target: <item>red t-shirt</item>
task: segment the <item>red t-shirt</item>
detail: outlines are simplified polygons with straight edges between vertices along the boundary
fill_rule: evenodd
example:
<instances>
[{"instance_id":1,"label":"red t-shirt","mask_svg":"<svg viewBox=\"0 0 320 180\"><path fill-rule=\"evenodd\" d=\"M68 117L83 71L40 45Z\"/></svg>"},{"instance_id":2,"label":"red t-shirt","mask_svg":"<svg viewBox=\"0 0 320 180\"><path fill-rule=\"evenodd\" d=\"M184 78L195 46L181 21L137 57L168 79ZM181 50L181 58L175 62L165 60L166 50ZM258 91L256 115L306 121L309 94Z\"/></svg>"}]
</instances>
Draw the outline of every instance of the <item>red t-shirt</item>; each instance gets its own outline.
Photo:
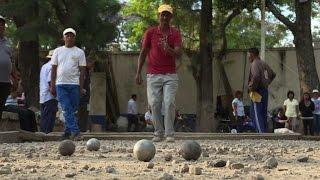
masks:
<instances>
[{"instance_id":1,"label":"red t-shirt","mask_svg":"<svg viewBox=\"0 0 320 180\"><path fill-rule=\"evenodd\" d=\"M157 74L176 73L176 69L175 58L169 54L163 49L161 45L161 41L167 39L168 44L171 48L180 47L181 47L181 42L182 42L180 33L176 28L170 27L169 32L167 37L161 32L159 27L151 27L145 32L144 36L143 45L142 43L143 48L150 48L150 50L148 54L148 60L147 73L150 74Z\"/></svg>"}]
</instances>

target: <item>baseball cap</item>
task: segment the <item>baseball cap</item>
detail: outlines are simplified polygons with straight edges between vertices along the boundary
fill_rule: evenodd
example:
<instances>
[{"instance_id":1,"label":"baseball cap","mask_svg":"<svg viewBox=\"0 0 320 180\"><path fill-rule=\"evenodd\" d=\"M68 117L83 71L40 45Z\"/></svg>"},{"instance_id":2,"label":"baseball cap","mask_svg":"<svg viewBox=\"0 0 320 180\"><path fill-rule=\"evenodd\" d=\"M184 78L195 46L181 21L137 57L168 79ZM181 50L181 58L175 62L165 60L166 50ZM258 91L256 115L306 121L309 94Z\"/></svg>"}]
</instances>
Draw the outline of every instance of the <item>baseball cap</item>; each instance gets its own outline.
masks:
<instances>
[{"instance_id":1,"label":"baseball cap","mask_svg":"<svg viewBox=\"0 0 320 180\"><path fill-rule=\"evenodd\" d=\"M68 28L63 31L63 35L64 35L68 33L73 33L76 37L76 31L72 28Z\"/></svg>"},{"instance_id":2,"label":"baseball cap","mask_svg":"<svg viewBox=\"0 0 320 180\"><path fill-rule=\"evenodd\" d=\"M47 53L49 54L45 57L47 58L51 58L53 54L54 50L51 50Z\"/></svg>"},{"instance_id":3,"label":"baseball cap","mask_svg":"<svg viewBox=\"0 0 320 180\"><path fill-rule=\"evenodd\" d=\"M165 11L170 12L172 15L173 13L173 9L170 5L166 4L161 4L163 5L160 5L158 9L158 13L161 13Z\"/></svg>"},{"instance_id":4,"label":"baseball cap","mask_svg":"<svg viewBox=\"0 0 320 180\"><path fill-rule=\"evenodd\" d=\"M5 18L1 15L0 16L0 20L4 20L2 21L6 22Z\"/></svg>"},{"instance_id":5,"label":"baseball cap","mask_svg":"<svg viewBox=\"0 0 320 180\"><path fill-rule=\"evenodd\" d=\"M316 89L315 89L311 92L314 93L318 93L320 92Z\"/></svg>"}]
</instances>

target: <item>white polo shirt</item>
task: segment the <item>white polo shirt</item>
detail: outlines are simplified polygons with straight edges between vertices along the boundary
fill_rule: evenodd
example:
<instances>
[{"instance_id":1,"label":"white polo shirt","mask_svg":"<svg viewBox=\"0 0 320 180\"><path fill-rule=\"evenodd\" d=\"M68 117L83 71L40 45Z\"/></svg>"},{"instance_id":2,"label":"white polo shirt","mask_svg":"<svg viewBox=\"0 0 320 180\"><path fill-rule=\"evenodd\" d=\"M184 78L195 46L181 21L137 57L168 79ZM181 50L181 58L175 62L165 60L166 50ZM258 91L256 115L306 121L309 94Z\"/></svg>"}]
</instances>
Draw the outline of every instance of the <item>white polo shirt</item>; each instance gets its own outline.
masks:
<instances>
[{"instance_id":1,"label":"white polo shirt","mask_svg":"<svg viewBox=\"0 0 320 180\"><path fill-rule=\"evenodd\" d=\"M86 63L85 54L83 50L75 46L71 48L68 48L64 46L55 49L51 59L52 63L52 65L57 65L57 72L56 85L63 84L70 84L79 85L80 70L79 66L86 66Z\"/></svg>"},{"instance_id":2,"label":"white polo shirt","mask_svg":"<svg viewBox=\"0 0 320 180\"><path fill-rule=\"evenodd\" d=\"M51 93L49 87L49 83L51 80L51 70L52 68L51 61L50 61L46 63L41 67L40 76L40 83L39 87L40 91L40 102L41 104L46 102L52 99L54 99L54 97Z\"/></svg>"}]
</instances>

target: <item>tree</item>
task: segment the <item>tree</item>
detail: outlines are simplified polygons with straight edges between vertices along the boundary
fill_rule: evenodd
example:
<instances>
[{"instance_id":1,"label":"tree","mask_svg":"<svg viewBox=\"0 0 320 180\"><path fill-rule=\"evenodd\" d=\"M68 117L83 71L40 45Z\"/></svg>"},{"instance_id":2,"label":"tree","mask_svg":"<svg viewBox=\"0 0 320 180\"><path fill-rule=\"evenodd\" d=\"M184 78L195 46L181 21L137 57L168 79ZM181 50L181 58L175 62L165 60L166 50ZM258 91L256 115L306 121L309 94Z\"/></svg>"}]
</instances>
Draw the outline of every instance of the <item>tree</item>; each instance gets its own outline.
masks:
<instances>
[{"instance_id":1,"label":"tree","mask_svg":"<svg viewBox=\"0 0 320 180\"><path fill-rule=\"evenodd\" d=\"M201 11L200 34L200 60L199 58L200 64L200 68L198 73L199 75L197 92L197 127L199 131L204 132L211 132L217 125L216 121L214 121L213 102L213 76L212 69L213 51L212 53L213 43L212 12L212 0L201 0Z\"/></svg>"},{"instance_id":2,"label":"tree","mask_svg":"<svg viewBox=\"0 0 320 180\"><path fill-rule=\"evenodd\" d=\"M296 54L298 66L298 70L300 83L300 93L306 92L310 92L314 88L318 88L319 84L319 80L318 75L316 69L311 30L312 0L295 0L294 3L295 21L293 22L290 17L286 17L282 14L280 10L276 5L281 4L280 1L276 1L266 0L266 5L268 9L272 12L274 16L287 26L288 29L293 33L294 37L294 42L296 49Z\"/></svg>"},{"instance_id":3,"label":"tree","mask_svg":"<svg viewBox=\"0 0 320 180\"><path fill-rule=\"evenodd\" d=\"M22 82L26 96L29 105L38 106L39 92L38 88L39 76L39 48L52 49L62 44L62 30L68 27L74 27L77 31L77 46L84 48L87 55L92 54L92 58L96 56L96 51L107 47L107 43L113 40L117 36L118 13L120 6L117 0L97 0L93 1L81 0L33 0L27 1L12 0L8 1L1 1L0 12L3 12L5 16L9 18L9 22L13 21L16 27L15 32L9 32L14 35L12 38L17 40L18 44L18 59L22 77Z\"/></svg>"}]
</instances>

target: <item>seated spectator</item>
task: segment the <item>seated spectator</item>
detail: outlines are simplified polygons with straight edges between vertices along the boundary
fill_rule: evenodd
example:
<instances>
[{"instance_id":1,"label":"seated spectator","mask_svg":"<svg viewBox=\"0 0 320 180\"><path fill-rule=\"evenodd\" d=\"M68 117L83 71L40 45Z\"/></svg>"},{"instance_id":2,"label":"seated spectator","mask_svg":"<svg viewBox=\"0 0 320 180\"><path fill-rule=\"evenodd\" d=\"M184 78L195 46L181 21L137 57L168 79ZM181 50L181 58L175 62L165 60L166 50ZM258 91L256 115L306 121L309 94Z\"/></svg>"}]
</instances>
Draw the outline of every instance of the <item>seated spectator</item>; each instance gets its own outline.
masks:
<instances>
[{"instance_id":1,"label":"seated spectator","mask_svg":"<svg viewBox=\"0 0 320 180\"><path fill-rule=\"evenodd\" d=\"M277 113L275 117L274 118L274 124L275 122L274 127L275 129L284 128L289 126L288 123L288 119L285 115L284 113L284 109L283 108L279 108Z\"/></svg>"},{"instance_id":2,"label":"seated spectator","mask_svg":"<svg viewBox=\"0 0 320 180\"><path fill-rule=\"evenodd\" d=\"M148 107L148 110L145 114L145 121L146 125L145 130L149 132L149 131L151 132L155 131L154 130L152 119L152 114L151 109L152 108Z\"/></svg>"},{"instance_id":3,"label":"seated spectator","mask_svg":"<svg viewBox=\"0 0 320 180\"><path fill-rule=\"evenodd\" d=\"M301 118L303 123L304 129L304 135L314 135L314 125L313 120L314 122L313 111L315 110L315 106L313 102L311 101L311 97L309 93L304 93L303 97L299 104L299 109L301 114Z\"/></svg>"},{"instance_id":4,"label":"seated spectator","mask_svg":"<svg viewBox=\"0 0 320 180\"><path fill-rule=\"evenodd\" d=\"M35 117L35 113L31 110L29 109L24 106L19 106L18 101L18 97L19 97L17 92L12 92L8 97L5 106L5 111L9 112L18 113L20 124L20 128L23 130L27 131L36 132L37 131L37 127ZM21 96L23 94L20 94L20 98Z\"/></svg>"}]
</instances>

